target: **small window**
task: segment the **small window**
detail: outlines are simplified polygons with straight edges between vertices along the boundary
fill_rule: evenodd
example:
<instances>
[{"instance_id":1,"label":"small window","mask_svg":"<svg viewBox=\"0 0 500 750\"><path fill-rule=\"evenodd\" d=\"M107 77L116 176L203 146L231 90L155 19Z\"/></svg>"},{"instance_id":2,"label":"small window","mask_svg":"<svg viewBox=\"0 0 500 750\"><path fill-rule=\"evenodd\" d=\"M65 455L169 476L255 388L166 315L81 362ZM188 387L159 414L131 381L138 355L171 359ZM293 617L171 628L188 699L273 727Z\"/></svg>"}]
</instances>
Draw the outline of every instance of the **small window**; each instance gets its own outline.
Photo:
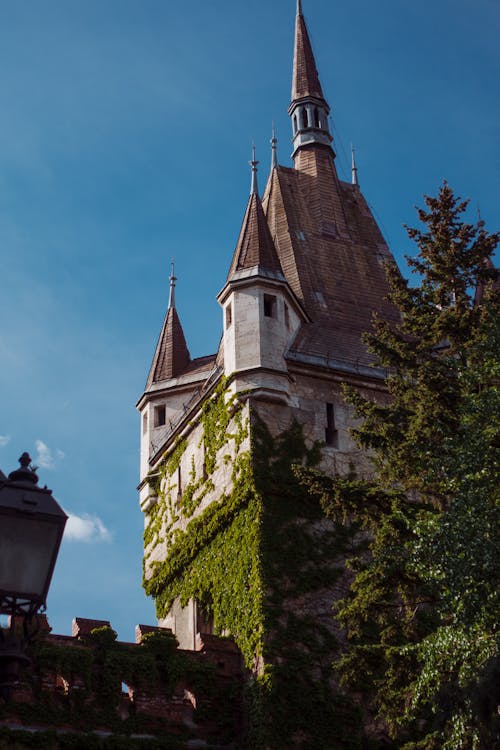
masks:
<instances>
[{"instance_id":1,"label":"small window","mask_svg":"<svg viewBox=\"0 0 500 750\"><path fill-rule=\"evenodd\" d=\"M154 426L157 427L162 426L166 424L166 409L164 405L156 406L154 410Z\"/></svg>"},{"instance_id":2,"label":"small window","mask_svg":"<svg viewBox=\"0 0 500 750\"><path fill-rule=\"evenodd\" d=\"M148 419L147 412L144 412L142 418L142 432L144 435L147 431L148 423Z\"/></svg>"},{"instance_id":3,"label":"small window","mask_svg":"<svg viewBox=\"0 0 500 750\"><path fill-rule=\"evenodd\" d=\"M225 315L226 329L227 329L231 326L232 322L232 306L231 302L226 306L225 311Z\"/></svg>"},{"instance_id":4,"label":"small window","mask_svg":"<svg viewBox=\"0 0 500 750\"><path fill-rule=\"evenodd\" d=\"M293 120L293 128L295 134L297 131L297 117L298 116L294 115Z\"/></svg>"},{"instance_id":5,"label":"small window","mask_svg":"<svg viewBox=\"0 0 500 750\"><path fill-rule=\"evenodd\" d=\"M287 304L285 302L284 307L284 314L285 324L288 331L290 328L290 321L289 308Z\"/></svg>"},{"instance_id":6,"label":"small window","mask_svg":"<svg viewBox=\"0 0 500 750\"><path fill-rule=\"evenodd\" d=\"M314 123L316 128L320 128L320 124L318 108L316 107L314 110Z\"/></svg>"},{"instance_id":7,"label":"small window","mask_svg":"<svg viewBox=\"0 0 500 750\"><path fill-rule=\"evenodd\" d=\"M182 475L181 466L179 465L177 469L177 488L178 496L179 498L182 494Z\"/></svg>"},{"instance_id":8,"label":"small window","mask_svg":"<svg viewBox=\"0 0 500 750\"><path fill-rule=\"evenodd\" d=\"M302 108L301 113L302 124L302 128L307 128L308 126L308 113L306 108Z\"/></svg>"},{"instance_id":9,"label":"small window","mask_svg":"<svg viewBox=\"0 0 500 750\"><path fill-rule=\"evenodd\" d=\"M264 317L276 318L276 306L277 300L275 295L264 294Z\"/></svg>"},{"instance_id":10,"label":"small window","mask_svg":"<svg viewBox=\"0 0 500 750\"><path fill-rule=\"evenodd\" d=\"M334 406L333 403L326 403L326 418L325 439L326 445L332 447L337 448L339 447L338 434L338 430L336 429L335 422Z\"/></svg>"}]
</instances>

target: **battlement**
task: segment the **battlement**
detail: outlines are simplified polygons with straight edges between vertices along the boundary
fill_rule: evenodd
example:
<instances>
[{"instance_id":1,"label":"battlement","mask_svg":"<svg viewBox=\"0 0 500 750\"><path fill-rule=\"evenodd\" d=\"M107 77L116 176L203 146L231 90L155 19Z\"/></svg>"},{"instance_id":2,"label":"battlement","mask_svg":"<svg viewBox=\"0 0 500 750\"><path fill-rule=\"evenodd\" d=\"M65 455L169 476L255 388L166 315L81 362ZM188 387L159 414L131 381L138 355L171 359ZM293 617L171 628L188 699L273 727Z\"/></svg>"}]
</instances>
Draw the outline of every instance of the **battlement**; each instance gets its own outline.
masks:
<instances>
[{"instance_id":1,"label":"battlement","mask_svg":"<svg viewBox=\"0 0 500 750\"><path fill-rule=\"evenodd\" d=\"M102 738L117 736L159 738L171 737L181 746L209 747L215 737L219 743L221 725L228 741L236 739L240 726L239 696L242 679L241 653L232 641L214 636L198 635L195 652L180 649L170 629L141 624L135 627L135 643L118 641L109 621L74 617L70 635L53 634L47 617L40 614L35 635L27 653L33 662L23 672L8 701L0 701L0 732L15 732L17 743L20 730L42 733L49 730L64 733L96 733ZM227 697L232 695L229 719Z\"/></svg>"}]
</instances>

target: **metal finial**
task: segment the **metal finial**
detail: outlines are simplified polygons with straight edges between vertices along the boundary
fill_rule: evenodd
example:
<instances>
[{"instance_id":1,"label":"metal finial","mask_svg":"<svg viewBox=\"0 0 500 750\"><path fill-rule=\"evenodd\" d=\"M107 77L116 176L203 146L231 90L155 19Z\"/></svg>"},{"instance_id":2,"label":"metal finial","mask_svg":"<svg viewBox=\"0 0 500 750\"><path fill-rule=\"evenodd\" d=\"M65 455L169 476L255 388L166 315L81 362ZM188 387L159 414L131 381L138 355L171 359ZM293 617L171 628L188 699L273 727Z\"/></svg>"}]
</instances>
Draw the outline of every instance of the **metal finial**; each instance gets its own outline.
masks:
<instances>
[{"instance_id":1,"label":"metal finial","mask_svg":"<svg viewBox=\"0 0 500 750\"><path fill-rule=\"evenodd\" d=\"M272 124L272 137L270 143L271 143L272 151L271 170L272 170L278 167L277 154L277 141L274 122Z\"/></svg>"},{"instance_id":2,"label":"metal finial","mask_svg":"<svg viewBox=\"0 0 500 750\"><path fill-rule=\"evenodd\" d=\"M302 15L302 5L301 0L297 0L297 15L300 16Z\"/></svg>"},{"instance_id":3,"label":"metal finial","mask_svg":"<svg viewBox=\"0 0 500 750\"><path fill-rule=\"evenodd\" d=\"M250 195L254 194L258 195L257 172L257 168L258 162L255 157L256 155L255 144L252 144L252 159L249 163L251 166L251 186Z\"/></svg>"},{"instance_id":4,"label":"metal finial","mask_svg":"<svg viewBox=\"0 0 500 750\"><path fill-rule=\"evenodd\" d=\"M168 308L175 308L175 282L177 281L177 277L175 277L174 270L174 260L172 257L171 266L170 284L169 299Z\"/></svg>"},{"instance_id":5,"label":"metal finial","mask_svg":"<svg viewBox=\"0 0 500 750\"><path fill-rule=\"evenodd\" d=\"M356 186L359 186L358 177L358 171L355 160L355 150L352 144L351 143L352 163L351 171L352 177L352 184Z\"/></svg>"}]
</instances>

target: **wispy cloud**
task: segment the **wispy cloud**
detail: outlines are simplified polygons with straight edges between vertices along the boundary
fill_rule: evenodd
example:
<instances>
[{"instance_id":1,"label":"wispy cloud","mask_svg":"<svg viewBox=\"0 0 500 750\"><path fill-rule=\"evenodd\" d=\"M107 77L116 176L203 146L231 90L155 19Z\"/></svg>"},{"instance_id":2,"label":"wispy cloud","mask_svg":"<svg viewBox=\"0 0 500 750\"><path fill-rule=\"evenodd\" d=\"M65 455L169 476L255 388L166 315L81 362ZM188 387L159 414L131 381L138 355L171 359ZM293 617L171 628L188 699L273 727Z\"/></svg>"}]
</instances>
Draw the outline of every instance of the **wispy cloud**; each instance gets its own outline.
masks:
<instances>
[{"instance_id":1,"label":"wispy cloud","mask_svg":"<svg viewBox=\"0 0 500 750\"><path fill-rule=\"evenodd\" d=\"M3 447L7 445L10 441L10 435L0 435L0 447Z\"/></svg>"},{"instance_id":2,"label":"wispy cloud","mask_svg":"<svg viewBox=\"0 0 500 750\"><path fill-rule=\"evenodd\" d=\"M111 534L99 517L87 514L83 514L79 516L66 510L68 517L65 529L64 536L65 540L78 541L87 543L98 542L111 542Z\"/></svg>"},{"instance_id":3,"label":"wispy cloud","mask_svg":"<svg viewBox=\"0 0 500 750\"><path fill-rule=\"evenodd\" d=\"M33 462L39 467L47 469L54 469L57 462L63 459L65 455L64 452L59 449L52 451L42 440L38 439L35 443L37 454Z\"/></svg>"}]
</instances>

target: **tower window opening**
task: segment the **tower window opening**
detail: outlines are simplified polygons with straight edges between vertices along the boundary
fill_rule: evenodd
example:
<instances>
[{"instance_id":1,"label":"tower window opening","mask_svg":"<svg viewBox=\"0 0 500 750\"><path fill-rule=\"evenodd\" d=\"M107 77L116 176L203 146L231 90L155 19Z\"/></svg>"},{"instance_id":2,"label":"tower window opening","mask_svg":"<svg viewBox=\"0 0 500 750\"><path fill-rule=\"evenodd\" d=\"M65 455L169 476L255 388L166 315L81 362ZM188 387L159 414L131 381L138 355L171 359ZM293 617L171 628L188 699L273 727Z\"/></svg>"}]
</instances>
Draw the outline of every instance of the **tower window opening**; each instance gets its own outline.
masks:
<instances>
[{"instance_id":1,"label":"tower window opening","mask_svg":"<svg viewBox=\"0 0 500 750\"><path fill-rule=\"evenodd\" d=\"M226 329L227 329L231 326L232 322L232 304L230 303L226 306L225 311L225 315Z\"/></svg>"},{"instance_id":2,"label":"tower window opening","mask_svg":"<svg viewBox=\"0 0 500 750\"><path fill-rule=\"evenodd\" d=\"M264 294L264 317L276 318L276 306L277 300L275 295Z\"/></svg>"},{"instance_id":3,"label":"tower window opening","mask_svg":"<svg viewBox=\"0 0 500 750\"><path fill-rule=\"evenodd\" d=\"M182 493L182 475L181 466L179 465L177 469L177 491L178 497L181 497Z\"/></svg>"},{"instance_id":4,"label":"tower window opening","mask_svg":"<svg viewBox=\"0 0 500 750\"><path fill-rule=\"evenodd\" d=\"M308 113L306 108L304 106L301 111L302 128L307 128L308 126Z\"/></svg>"},{"instance_id":5,"label":"tower window opening","mask_svg":"<svg viewBox=\"0 0 500 750\"><path fill-rule=\"evenodd\" d=\"M338 430L336 429L335 422L334 406L333 403L326 403L326 416L325 441L326 445L332 447L337 448L339 447Z\"/></svg>"},{"instance_id":6,"label":"tower window opening","mask_svg":"<svg viewBox=\"0 0 500 750\"><path fill-rule=\"evenodd\" d=\"M290 328L290 321L289 308L287 304L285 302L284 307L284 314L285 324L288 331Z\"/></svg>"},{"instance_id":7,"label":"tower window opening","mask_svg":"<svg viewBox=\"0 0 500 750\"><path fill-rule=\"evenodd\" d=\"M142 432L144 435L147 431L148 423L148 417L147 412L145 412L142 417Z\"/></svg>"},{"instance_id":8,"label":"tower window opening","mask_svg":"<svg viewBox=\"0 0 500 750\"><path fill-rule=\"evenodd\" d=\"M166 424L166 409L165 405L161 405L154 408L154 427L158 427L162 426Z\"/></svg>"},{"instance_id":9,"label":"tower window opening","mask_svg":"<svg viewBox=\"0 0 500 750\"><path fill-rule=\"evenodd\" d=\"M294 135L297 131L297 115L294 115L293 120L293 125Z\"/></svg>"},{"instance_id":10,"label":"tower window opening","mask_svg":"<svg viewBox=\"0 0 500 750\"><path fill-rule=\"evenodd\" d=\"M318 109L319 108L315 107L314 112L314 124L316 128L320 128L320 122Z\"/></svg>"}]
</instances>

